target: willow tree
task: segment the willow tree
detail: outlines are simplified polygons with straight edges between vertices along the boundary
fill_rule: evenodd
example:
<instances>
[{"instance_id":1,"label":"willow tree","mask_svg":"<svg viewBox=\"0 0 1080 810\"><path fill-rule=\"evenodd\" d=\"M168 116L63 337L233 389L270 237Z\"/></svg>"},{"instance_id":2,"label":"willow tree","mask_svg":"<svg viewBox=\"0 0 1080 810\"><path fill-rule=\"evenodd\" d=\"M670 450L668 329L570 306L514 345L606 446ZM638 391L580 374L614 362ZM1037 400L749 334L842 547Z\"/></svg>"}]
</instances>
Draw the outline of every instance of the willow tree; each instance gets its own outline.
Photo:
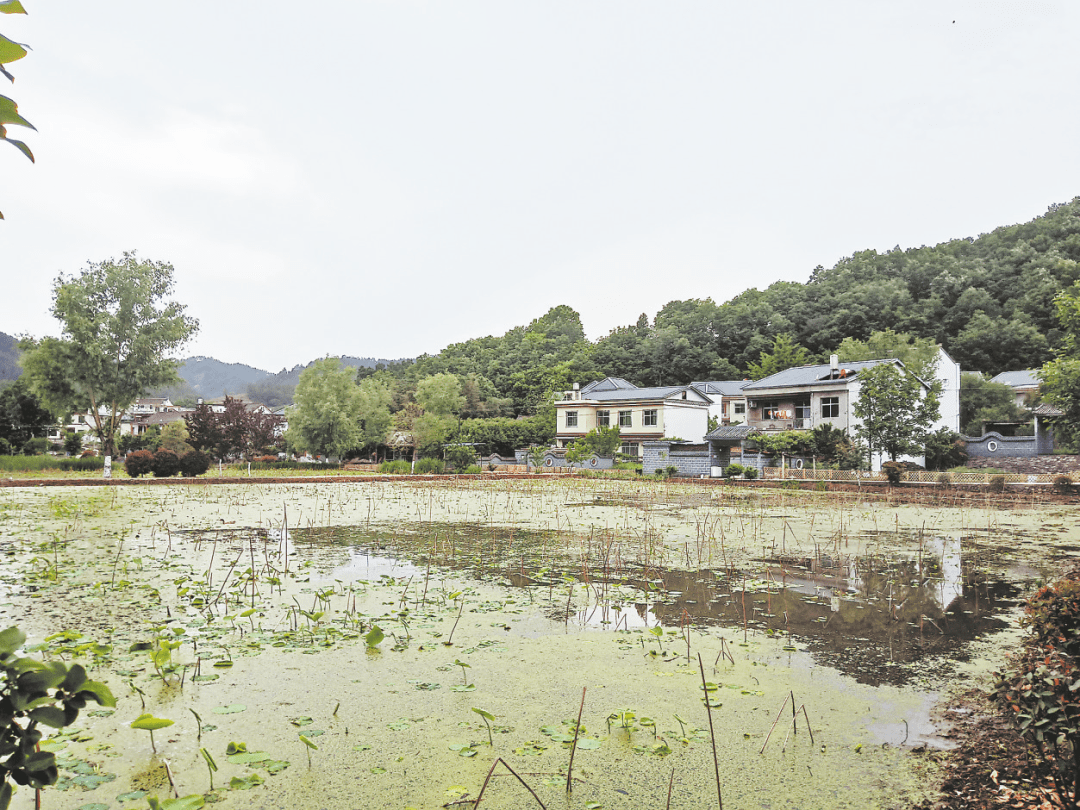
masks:
<instances>
[{"instance_id":1,"label":"willow tree","mask_svg":"<svg viewBox=\"0 0 1080 810\"><path fill-rule=\"evenodd\" d=\"M294 395L295 405L287 410L288 431L285 438L294 450L339 457L363 444L364 436L361 421L361 409L363 402L360 390L354 381L355 370L343 365L338 358L328 357L315 362L301 373Z\"/></svg>"},{"instance_id":2,"label":"willow tree","mask_svg":"<svg viewBox=\"0 0 1080 810\"><path fill-rule=\"evenodd\" d=\"M87 412L106 458L115 454L116 439L124 414L136 400L151 389L178 382L178 361L172 358L198 330L198 321L185 315L185 306L169 299L174 289L172 264L138 259L134 252L124 252L122 259L92 263L78 276L58 276L54 283L52 313L61 324L61 337L22 341L21 363L34 393L46 408L55 413Z\"/></svg>"}]
</instances>

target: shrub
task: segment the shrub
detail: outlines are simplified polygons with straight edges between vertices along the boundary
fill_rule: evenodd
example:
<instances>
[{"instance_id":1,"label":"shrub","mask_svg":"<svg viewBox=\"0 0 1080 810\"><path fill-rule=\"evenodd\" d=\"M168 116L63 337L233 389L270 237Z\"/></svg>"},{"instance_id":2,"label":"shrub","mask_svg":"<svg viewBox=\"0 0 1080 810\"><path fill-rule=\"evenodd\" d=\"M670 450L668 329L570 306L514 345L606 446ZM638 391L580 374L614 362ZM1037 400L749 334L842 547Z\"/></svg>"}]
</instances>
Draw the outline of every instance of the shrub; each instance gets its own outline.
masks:
<instances>
[{"instance_id":1,"label":"shrub","mask_svg":"<svg viewBox=\"0 0 1080 810\"><path fill-rule=\"evenodd\" d=\"M410 466L409 462L402 460L396 460L394 461L387 461L382 463L379 468L379 472L383 474L400 475L410 474Z\"/></svg>"},{"instance_id":2,"label":"shrub","mask_svg":"<svg viewBox=\"0 0 1080 810\"><path fill-rule=\"evenodd\" d=\"M415 474L442 474L444 471L444 465L441 460L434 458L422 458L415 463L414 470Z\"/></svg>"},{"instance_id":3,"label":"shrub","mask_svg":"<svg viewBox=\"0 0 1080 810\"><path fill-rule=\"evenodd\" d=\"M154 456L152 453L146 450L137 450L128 454L125 464L125 468L128 476L136 478L151 472L153 468Z\"/></svg>"},{"instance_id":4,"label":"shrub","mask_svg":"<svg viewBox=\"0 0 1080 810\"><path fill-rule=\"evenodd\" d=\"M171 477L176 475L180 472L181 468L179 456L175 452L163 448L158 450L153 454L152 461L152 473L155 478Z\"/></svg>"},{"instance_id":5,"label":"shrub","mask_svg":"<svg viewBox=\"0 0 1080 810\"><path fill-rule=\"evenodd\" d=\"M50 443L48 439L43 437L32 438L23 444L21 450L23 454L29 456L46 454L50 447Z\"/></svg>"},{"instance_id":6,"label":"shrub","mask_svg":"<svg viewBox=\"0 0 1080 810\"><path fill-rule=\"evenodd\" d=\"M472 464L474 465L470 465L460 472L463 474L470 474L468 475L476 474L480 474L482 471L478 465Z\"/></svg>"},{"instance_id":7,"label":"shrub","mask_svg":"<svg viewBox=\"0 0 1080 810\"><path fill-rule=\"evenodd\" d=\"M276 463L280 460L276 455L263 455L252 459L252 463L265 463L269 464Z\"/></svg>"},{"instance_id":8,"label":"shrub","mask_svg":"<svg viewBox=\"0 0 1080 810\"><path fill-rule=\"evenodd\" d=\"M999 475L992 475L987 485L987 491L991 493L1002 493L1005 489L1006 482L1004 474Z\"/></svg>"},{"instance_id":9,"label":"shrub","mask_svg":"<svg viewBox=\"0 0 1080 810\"><path fill-rule=\"evenodd\" d=\"M1053 767L1055 781L1063 797L1070 789L1080 796L1080 693L1073 688L1080 678L1077 657L1080 653L1080 582L1067 579L1041 589L1028 601L1023 624L1031 629L1021 655L1014 659L1011 671L997 674L994 695L1006 710L1007 715L1024 737L1033 743L1040 756Z\"/></svg>"},{"instance_id":10,"label":"shrub","mask_svg":"<svg viewBox=\"0 0 1080 810\"><path fill-rule=\"evenodd\" d=\"M727 466L724 470L724 477L731 478L744 474L745 469L741 464L733 463Z\"/></svg>"},{"instance_id":11,"label":"shrub","mask_svg":"<svg viewBox=\"0 0 1080 810\"><path fill-rule=\"evenodd\" d=\"M1073 483L1071 477L1067 475L1058 475L1053 478L1052 483L1052 488L1055 493L1062 494L1071 494L1073 487Z\"/></svg>"},{"instance_id":12,"label":"shrub","mask_svg":"<svg viewBox=\"0 0 1080 810\"><path fill-rule=\"evenodd\" d=\"M179 457L179 465L181 473L185 477L196 477L205 473L209 468L211 462L209 456L197 450L191 450Z\"/></svg>"},{"instance_id":13,"label":"shrub","mask_svg":"<svg viewBox=\"0 0 1080 810\"><path fill-rule=\"evenodd\" d=\"M753 467L744 467L743 472L744 477L748 480L755 480L758 476L758 470Z\"/></svg>"},{"instance_id":14,"label":"shrub","mask_svg":"<svg viewBox=\"0 0 1080 810\"><path fill-rule=\"evenodd\" d=\"M890 486L895 486L901 484L903 469L903 465L898 462L892 461L882 463L882 471L885 475Z\"/></svg>"},{"instance_id":15,"label":"shrub","mask_svg":"<svg viewBox=\"0 0 1080 810\"><path fill-rule=\"evenodd\" d=\"M813 489L817 492L829 492L829 486L828 481L820 480L815 482Z\"/></svg>"},{"instance_id":16,"label":"shrub","mask_svg":"<svg viewBox=\"0 0 1080 810\"><path fill-rule=\"evenodd\" d=\"M473 447L462 445L455 445L448 448L446 452L446 461L454 470L461 471L476 463L477 455Z\"/></svg>"}]
</instances>

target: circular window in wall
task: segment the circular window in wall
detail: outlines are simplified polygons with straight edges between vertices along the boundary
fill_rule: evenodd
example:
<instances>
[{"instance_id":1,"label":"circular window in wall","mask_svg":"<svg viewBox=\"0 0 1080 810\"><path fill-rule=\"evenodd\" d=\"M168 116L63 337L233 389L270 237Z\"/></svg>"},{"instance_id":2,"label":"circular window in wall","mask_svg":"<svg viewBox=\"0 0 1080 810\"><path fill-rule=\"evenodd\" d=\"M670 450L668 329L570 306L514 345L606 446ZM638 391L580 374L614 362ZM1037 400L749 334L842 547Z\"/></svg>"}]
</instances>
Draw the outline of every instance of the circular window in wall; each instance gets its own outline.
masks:
<instances>
[{"instance_id":1,"label":"circular window in wall","mask_svg":"<svg viewBox=\"0 0 1080 810\"><path fill-rule=\"evenodd\" d=\"M994 440L987 441L987 450L990 452L996 452L999 448L998 442Z\"/></svg>"},{"instance_id":2,"label":"circular window in wall","mask_svg":"<svg viewBox=\"0 0 1080 810\"><path fill-rule=\"evenodd\" d=\"M553 466L554 462L553 458L549 457L547 457L544 461L544 466L551 467Z\"/></svg>"},{"instance_id":3,"label":"circular window in wall","mask_svg":"<svg viewBox=\"0 0 1080 810\"><path fill-rule=\"evenodd\" d=\"M598 462L597 458L593 457L590 461L590 466L595 467L597 466Z\"/></svg>"}]
</instances>

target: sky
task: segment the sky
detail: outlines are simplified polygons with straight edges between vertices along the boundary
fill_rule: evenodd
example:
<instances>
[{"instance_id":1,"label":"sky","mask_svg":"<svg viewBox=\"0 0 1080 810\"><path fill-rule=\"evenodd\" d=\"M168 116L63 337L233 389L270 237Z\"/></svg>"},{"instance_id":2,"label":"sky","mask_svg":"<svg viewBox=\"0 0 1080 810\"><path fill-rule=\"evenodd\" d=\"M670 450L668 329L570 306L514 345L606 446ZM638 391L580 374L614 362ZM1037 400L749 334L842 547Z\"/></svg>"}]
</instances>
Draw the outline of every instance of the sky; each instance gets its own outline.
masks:
<instances>
[{"instance_id":1,"label":"sky","mask_svg":"<svg viewBox=\"0 0 1080 810\"><path fill-rule=\"evenodd\" d=\"M1009 2L658 0L324 0L312 3L234 0L210 6L125 0L23 0L29 15L0 16L0 32L34 49L9 67L17 82L4 90L38 131L8 128L35 151L36 165L0 143L0 332L38 336L60 334L50 311L53 280L128 251L175 266L175 295L201 323L198 335L182 352L276 371L328 355L406 358L528 323L561 303L578 310L590 340L677 300L708 297L718 302L780 280L799 281L859 250L928 245L1031 219L1080 194L1080 62L1074 57L1080 2Z\"/></svg>"}]
</instances>

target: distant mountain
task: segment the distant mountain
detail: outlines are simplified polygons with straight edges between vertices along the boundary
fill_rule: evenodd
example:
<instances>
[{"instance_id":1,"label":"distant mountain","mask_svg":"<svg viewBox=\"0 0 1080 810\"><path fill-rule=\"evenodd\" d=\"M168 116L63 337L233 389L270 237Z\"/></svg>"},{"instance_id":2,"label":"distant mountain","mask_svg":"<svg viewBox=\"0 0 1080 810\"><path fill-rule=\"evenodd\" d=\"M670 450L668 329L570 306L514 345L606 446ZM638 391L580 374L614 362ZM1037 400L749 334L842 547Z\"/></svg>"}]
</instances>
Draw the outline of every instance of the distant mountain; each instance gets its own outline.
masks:
<instances>
[{"instance_id":1,"label":"distant mountain","mask_svg":"<svg viewBox=\"0 0 1080 810\"><path fill-rule=\"evenodd\" d=\"M168 396L174 399L215 398L228 394L236 395L245 393L249 385L271 376L270 372L239 363L225 363L210 357L197 356L184 359L177 370L184 384L153 393Z\"/></svg>"},{"instance_id":2,"label":"distant mountain","mask_svg":"<svg viewBox=\"0 0 1080 810\"><path fill-rule=\"evenodd\" d=\"M303 371L313 365L315 360L305 365L297 365L290 369L285 369L262 380L252 382L248 386L246 392L251 399L273 408L281 407L293 403L293 393L300 376ZM402 361L391 361L383 359L343 356L339 358L344 366L356 368L362 367L375 368L381 365L385 366Z\"/></svg>"},{"instance_id":3,"label":"distant mountain","mask_svg":"<svg viewBox=\"0 0 1080 810\"><path fill-rule=\"evenodd\" d=\"M17 347L17 339L0 331L0 380L16 380L20 375L22 370L18 363L19 351Z\"/></svg>"}]
</instances>

